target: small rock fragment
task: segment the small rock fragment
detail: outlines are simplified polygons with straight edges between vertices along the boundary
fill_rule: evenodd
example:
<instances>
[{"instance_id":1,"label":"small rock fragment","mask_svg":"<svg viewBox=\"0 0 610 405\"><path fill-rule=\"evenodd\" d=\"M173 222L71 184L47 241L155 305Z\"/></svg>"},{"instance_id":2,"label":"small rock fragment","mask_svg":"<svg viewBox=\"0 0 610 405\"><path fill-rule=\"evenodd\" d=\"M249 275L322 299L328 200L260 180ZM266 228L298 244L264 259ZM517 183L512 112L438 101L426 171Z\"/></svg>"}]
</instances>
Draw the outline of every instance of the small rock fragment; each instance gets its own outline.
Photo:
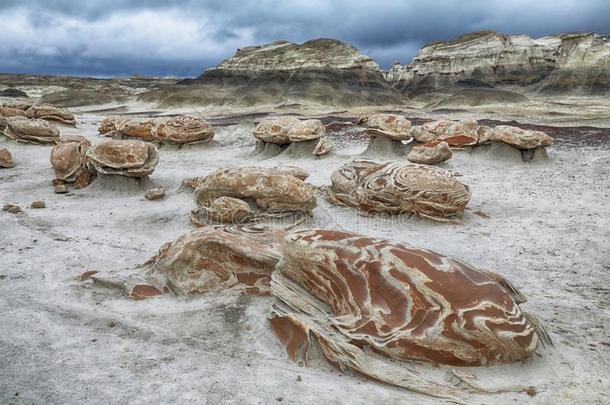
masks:
<instances>
[{"instance_id":1,"label":"small rock fragment","mask_svg":"<svg viewBox=\"0 0 610 405\"><path fill-rule=\"evenodd\" d=\"M64 194L68 192L68 190L65 184L62 183L54 185L54 192L58 194Z\"/></svg>"},{"instance_id":2,"label":"small rock fragment","mask_svg":"<svg viewBox=\"0 0 610 405\"><path fill-rule=\"evenodd\" d=\"M145 194L145 198L149 200L155 200L163 198L165 195L165 191L163 187L161 187L157 188L149 189Z\"/></svg>"},{"instance_id":3,"label":"small rock fragment","mask_svg":"<svg viewBox=\"0 0 610 405\"><path fill-rule=\"evenodd\" d=\"M8 203L3 206L3 211L9 212L10 213L17 214L22 212L21 208L17 205L16 204Z\"/></svg>"},{"instance_id":4,"label":"small rock fragment","mask_svg":"<svg viewBox=\"0 0 610 405\"><path fill-rule=\"evenodd\" d=\"M14 167L14 163L12 157L12 156L8 150L9 149L3 148L1 149L0 150L0 168L10 168Z\"/></svg>"},{"instance_id":5,"label":"small rock fragment","mask_svg":"<svg viewBox=\"0 0 610 405\"><path fill-rule=\"evenodd\" d=\"M34 209L41 209L46 207L46 205L44 201L42 200L37 200L32 202L30 207Z\"/></svg>"}]
</instances>

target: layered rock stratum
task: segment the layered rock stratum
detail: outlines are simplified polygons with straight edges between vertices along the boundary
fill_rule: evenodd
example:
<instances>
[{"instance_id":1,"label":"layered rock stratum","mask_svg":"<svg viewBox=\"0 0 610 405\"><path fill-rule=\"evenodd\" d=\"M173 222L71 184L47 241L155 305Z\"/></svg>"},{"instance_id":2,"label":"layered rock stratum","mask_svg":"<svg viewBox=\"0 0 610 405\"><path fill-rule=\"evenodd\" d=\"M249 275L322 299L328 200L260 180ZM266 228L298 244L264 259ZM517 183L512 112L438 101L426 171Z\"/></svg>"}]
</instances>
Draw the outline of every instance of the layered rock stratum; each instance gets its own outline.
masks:
<instances>
[{"instance_id":1,"label":"layered rock stratum","mask_svg":"<svg viewBox=\"0 0 610 405\"><path fill-rule=\"evenodd\" d=\"M225 60L216 67L208 70L195 79L187 79L180 82L181 86L156 91L143 96L144 100L160 101L168 105L193 103L206 104L234 104L247 106L258 104L285 104L299 102L309 102L326 105L339 105L350 106L396 104L402 102L402 97L384 78L378 64L373 60L359 52L355 47L333 39L316 39L300 44L284 41L280 41L265 45L248 47L239 49L232 58Z\"/></svg>"},{"instance_id":2,"label":"layered rock stratum","mask_svg":"<svg viewBox=\"0 0 610 405\"><path fill-rule=\"evenodd\" d=\"M404 94L410 95L446 87L473 87L488 88L494 86L513 86L534 91L549 92L595 94L604 94L610 92L610 37L592 33L566 33L535 39L525 35L507 35L489 31L484 31L462 35L454 40L430 43L422 48L412 62L406 66L396 63L384 74L385 78Z\"/></svg>"}]
</instances>

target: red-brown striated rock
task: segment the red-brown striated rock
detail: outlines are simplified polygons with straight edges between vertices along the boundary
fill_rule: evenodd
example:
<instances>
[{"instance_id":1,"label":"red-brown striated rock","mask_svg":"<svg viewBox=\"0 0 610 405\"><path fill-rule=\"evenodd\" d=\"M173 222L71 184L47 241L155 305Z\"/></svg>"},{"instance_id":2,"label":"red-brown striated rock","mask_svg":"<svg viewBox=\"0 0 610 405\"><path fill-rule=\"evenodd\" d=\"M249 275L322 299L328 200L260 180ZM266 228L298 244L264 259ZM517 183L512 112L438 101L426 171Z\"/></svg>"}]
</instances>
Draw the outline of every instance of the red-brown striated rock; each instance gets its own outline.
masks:
<instances>
[{"instance_id":1,"label":"red-brown striated rock","mask_svg":"<svg viewBox=\"0 0 610 405\"><path fill-rule=\"evenodd\" d=\"M287 134L289 142L298 142L315 140L321 138L325 132L325 128L321 120L315 119L310 119L306 120L299 120L290 127Z\"/></svg>"},{"instance_id":2,"label":"red-brown striated rock","mask_svg":"<svg viewBox=\"0 0 610 405\"><path fill-rule=\"evenodd\" d=\"M25 111L21 109L17 108L0 106L0 117L8 117L25 116Z\"/></svg>"},{"instance_id":3,"label":"red-brown striated rock","mask_svg":"<svg viewBox=\"0 0 610 405\"><path fill-rule=\"evenodd\" d=\"M453 154L448 144L444 141L426 143L419 145L415 145L407 155L407 159L411 162L415 163L432 165L440 163L450 159Z\"/></svg>"},{"instance_id":4,"label":"red-brown striated rock","mask_svg":"<svg viewBox=\"0 0 610 405\"><path fill-rule=\"evenodd\" d=\"M0 168L10 168L14 167L14 162L11 154L8 149L4 148L0 148Z\"/></svg>"},{"instance_id":5,"label":"red-brown striated rock","mask_svg":"<svg viewBox=\"0 0 610 405\"><path fill-rule=\"evenodd\" d=\"M31 118L35 118L42 119L50 121L56 121L65 124L72 125L76 125L75 117L73 113L66 109L50 105L33 105L27 109L25 113L26 117Z\"/></svg>"},{"instance_id":6,"label":"red-brown striated rock","mask_svg":"<svg viewBox=\"0 0 610 405\"><path fill-rule=\"evenodd\" d=\"M101 174L110 174L121 175L131 177L144 177L150 175L154 170L158 162L159 156L158 150L156 146L150 143L138 140L110 140L101 143L89 149L87 156L87 165L89 169Z\"/></svg>"},{"instance_id":7,"label":"red-brown striated rock","mask_svg":"<svg viewBox=\"0 0 610 405\"><path fill-rule=\"evenodd\" d=\"M36 144L59 144L60 136L59 130L53 125L42 119L29 119L25 117L12 117L4 119L6 126L3 133L9 138L20 142Z\"/></svg>"},{"instance_id":8,"label":"red-brown striated rock","mask_svg":"<svg viewBox=\"0 0 610 405\"><path fill-rule=\"evenodd\" d=\"M304 182L291 174L277 170L257 167L243 167L239 168L226 168L218 170L207 176L198 179L196 183L195 200L199 207L205 207L218 197L251 198L259 208L265 209L271 212L290 211L301 211L310 212L316 207L315 191L314 187Z\"/></svg>"},{"instance_id":9,"label":"red-brown striated rock","mask_svg":"<svg viewBox=\"0 0 610 405\"><path fill-rule=\"evenodd\" d=\"M365 160L356 160L341 167L331 175L332 186L329 197L329 201L335 204L355 207L370 212L396 214L409 213L438 221L447 221L462 215L470 197L470 187L459 182L449 172L432 166L412 164L390 163L377 163Z\"/></svg>"},{"instance_id":10,"label":"red-brown striated rock","mask_svg":"<svg viewBox=\"0 0 610 405\"><path fill-rule=\"evenodd\" d=\"M472 146L478 144L478 123L474 120L462 120L454 123L448 126L442 134L440 134L437 140L446 142L451 146Z\"/></svg>"},{"instance_id":11,"label":"red-brown striated rock","mask_svg":"<svg viewBox=\"0 0 610 405\"><path fill-rule=\"evenodd\" d=\"M280 256L281 244L286 231L258 227L254 228L218 226L207 226L191 232L161 246L158 253L141 266L128 272L100 272L90 271L81 276L81 280L91 280L102 285L120 289L130 297L138 299L170 292L180 295L203 293L228 289L236 289L249 294L269 294L270 289L269 284L271 275Z\"/></svg>"},{"instance_id":12,"label":"red-brown striated rock","mask_svg":"<svg viewBox=\"0 0 610 405\"><path fill-rule=\"evenodd\" d=\"M441 396L452 395L452 389L440 381L433 384L385 360L382 356L400 361L417 360L456 366L479 366L512 363L530 357L542 342L551 344L549 337L533 318L522 312L519 305L526 299L507 281L497 274L477 269L456 259L405 244L334 230L304 230L288 234L281 259L272 278L272 293L277 299L271 319L272 328L286 346L290 357L305 361L313 340L317 341L325 357L332 363L342 368L346 367L378 380L428 394Z\"/></svg>"},{"instance_id":13,"label":"red-brown striated rock","mask_svg":"<svg viewBox=\"0 0 610 405\"><path fill-rule=\"evenodd\" d=\"M502 142L522 150L529 150L548 146L553 143L554 139L543 132L539 131L535 131L525 130L517 127L504 125L499 125L494 128L490 139L494 142Z\"/></svg>"}]
</instances>

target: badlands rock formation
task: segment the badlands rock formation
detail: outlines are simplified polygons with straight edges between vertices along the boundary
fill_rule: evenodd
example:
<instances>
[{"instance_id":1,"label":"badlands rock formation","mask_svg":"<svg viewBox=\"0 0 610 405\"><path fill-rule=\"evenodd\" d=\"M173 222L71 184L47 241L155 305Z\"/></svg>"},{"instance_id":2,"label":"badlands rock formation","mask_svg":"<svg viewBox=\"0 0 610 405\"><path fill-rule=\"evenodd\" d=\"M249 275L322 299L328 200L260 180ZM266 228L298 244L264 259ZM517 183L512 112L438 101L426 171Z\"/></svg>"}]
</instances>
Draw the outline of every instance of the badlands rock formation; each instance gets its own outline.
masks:
<instances>
[{"instance_id":1,"label":"badlands rock formation","mask_svg":"<svg viewBox=\"0 0 610 405\"><path fill-rule=\"evenodd\" d=\"M27 118L35 118L42 119L50 121L54 121L65 124L70 125L75 125L76 123L74 114L69 110L51 105L33 105L29 108L28 108L25 114Z\"/></svg>"},{"instance_id":2,"label":"badlands rock formation","mask_svg":"<svg viewBox=\"0 0 610 405\"><path fill-rule=\"evenodd\" d=\"M276 118L265 118L257 125L253 132L254 137L257 139L255 154L262 154L266 157L271 157L285 151L287 155L293 157L320 156L328 153L332 148L332 144L328 139L324 137L325 131L325 127L320 119L314 119L300 120L293 117L278 117Z\"/></svg>"},{"instance_id":3,"label":"badlands rock formation","mask_svg":"<svg viewBox=\"0 0 610 405\"><path fill-rule=\"evenodd\" d=\"M6 137L20 142L36 144L57 144L60 139L60 135L59 131L55 126L44 120L40 119L31 119L24 117L12 117L8 118L3 118L4 124L4 133Z\"/></svg>"},{"instance_id":4,"label":"badlands rock formation","mask_svg":"<svg viewBox=\"0 0 610 405\"><path fill-rule=\"evenodd\" d=\"M359 125L365 125L367 134L369 135L369 142L367 148L362 155L373 157L376 155L388 155L395 154L400 156L404 155L406 148L402 141L407 141L412 139L411 133L411 122L402 116L394 114L379 113L363 117L358 122Z\"/></svg>"},{"instance_id":5,"label":"badlands rock formation","mask_svg":"<svg viewBox=\"0 0 610 405\"><path fill-rule=\"evenodd\" d=\"M180 145L194 143L203 143L210 142L214 135L214 130L210 124L202 118L190 116L175 116L177 117L148 119L129 119L121 117L106 117L100 124L98 131L101 135L115 137L132 138L136 138L148 141L156 141L162 143L167 143Z\"/></svg>"},{"instance_id":6,"label":"badlands rock formation","mask_svg":"<svg viewBox=\"0 0 610 405\"><path fill-rule=\"evenodd\" d=\"M447 171L431 166L412 164L390 163L377 163L365 160L356 160L343 166L334 172L331 176L332 185L329 196L329 201L335 204L359 208L369 212L395 214L411 213L421 217L439 221L449 221L462 215L471 195L470 187L459 182Z\"/></svg>"},{"instance_id":7,"label":"badlands rock formation","mask_svg":"<svg viewBox=\"0 0 610 405\"><path fill-rule=\"evenodd\" d=\"M87 155L87 165L89 169L97 173L108 175L119 175L139 178L148 176L154 171L159 159L159 153L157 147L152 143L136 140L109 140L96 145L88 150Z\"/></svg>"},{"instance_id":8,"label":"badlands rock formation","mask_svg":"<svg viewBox=\"0 0 610 405\"><path fill-rule=\"evenodd\" d=\"M178 86L169 87L148 93L143 96L144 101L158 101L164 104L226 104L247 106L258 104L306 103L310 102L325 105L337 105L348 106L394 104L402 102L402 97L384 79L377 63L352 46L333 39L317 39L300 44L280 41L265 45L248 47L237 50L233 57L224 61L216 67L205 72L196 79L185 80Z\"/></svg>"},{"instance_id":9,"label":"badlands rock formation","mask_svg":"<svg viewBox=\"0 0 610 405\"><path fill-rule=\"evenodd\" d=\"M87 167L87 153L92 144L87 139L81 136L62 136L59 144L55 145L51 150L50 161L55 174L54 184L67 183L75 183L75 188L82 188L87 186L91 181L93 174Z\"/></svg>"},{"instance_id":10,"label":"badlands rock formation","mask_svg":"<svg viewBox=\"0 0 610 405\"><path fill-rule=\"evenodd\" d=\"M467 84L478 87L501 86L513 86L530 90L550 92L581 92L585 94L608 93L610 89L610 37L589 33L562 34L533 39L525 35L506 35L488 31L465 34L454 40L431 43L422 48L412 62L407 65L396 64L385 74L385 78L403 93L409 95L436 89Z\"/></svg>"},{"instance_id":11,"label":"badlands rock formation","mask_svg":"<svg viewBox=\"0 0 610 405\"><path fill-rule=\"evenodd\" d=\"M272 277L272 294L278 299L270 321L273 329L293 360L306 361L313 341L317 341L323 355L333 364L341 368L350 368L375 379L429 394L442 396L450 391L442 381L432 384L421 381L421 376L406 373L407 364L402 370L376 354L401 361L418 360L457 366L477 366L512 363L530 357L541 343L551 343L547 335L534 319L523 312L519 305L526 300L510 283L497 274L480 270L455 259L407 245L340 231L315 229L293 232L287 236L282 256Z\"/></svg>"},{"instance_id":12,"label":"badlands rock formation","mask_svg":"<svg viewBox=\"0 0 610 405\"><path fill-rule=\"evenodd\" d=\"M229 168L221 169L197 180L195 187L195 200L199 208L206 208L219 197L230 197L242 199L251 199L257 207L272 212L288 212L292 211L305 212L310 212L316 207L315 188L289 173L284 171L257 167L243 167L239 168Z\"/></svg>"}]
</instances>

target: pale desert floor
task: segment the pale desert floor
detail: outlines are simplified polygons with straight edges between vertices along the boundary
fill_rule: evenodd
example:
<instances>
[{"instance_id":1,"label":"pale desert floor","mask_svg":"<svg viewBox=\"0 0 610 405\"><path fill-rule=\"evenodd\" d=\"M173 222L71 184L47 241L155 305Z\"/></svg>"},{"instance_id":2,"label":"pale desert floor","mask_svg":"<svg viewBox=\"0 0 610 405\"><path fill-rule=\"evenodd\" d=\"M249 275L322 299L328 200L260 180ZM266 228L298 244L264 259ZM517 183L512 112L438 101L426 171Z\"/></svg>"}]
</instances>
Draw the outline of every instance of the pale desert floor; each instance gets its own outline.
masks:
<instances>
[{"instance_id":1,"label":"pale desert floor","mask_svg":"<svg viewBox=\"0 0 610 405\"><path fill-rule=\"evenodd\" d=\"M331 172L366 148L364 139L339 141L334 157L295 159L284 156L261 160L248 155L255 148L249 123L219 128L213 144L177 147L163 146L160 150L160 162L149 181L169 190L166 199L150 202L143 197L148 185L121 178L98 178L90 187L63 195L53 194L49 146L27 145L0 139L0 147L9 147L17 167L0 170L0 204L17 203L25 210L23 214L0 213L0 403L29 404L54 403L134 403L336 404L437 403L435 399L337 371L318 360L303 368L291 362L265 322L272 300L227 292L182 298L167 296L136 302L117 293L78 282L78 275L87 270L125 269L146 261L163 244L193 229L187 214L194 206L191 193L178 190L183 178L206 174L225 165L299 166L311 171L310 183L327 186ZM403 216L390 219L365 217L356 210L331 206L320 197L311 226L339 228L402 241L457 257L479 267L492 269L510 279L530 300L521 307L542 319L556 345L522 364L475 370L483 386L534 385L538 394L510 393L473 397L471 402L492 404L517 403L608 403L610 384L610 145L574 147L560 142L550 148L548 161L527 164L483 149L473 152L459 151L443 167L462 174L459 180L472 186L474 193L461 225L449 225ZM104 115L81 112L77 128L61 127L62 134L82 134L97 143L97 125ZM44 199L48 208L35 210L28 207L36 199Z\"/></svg>"}]
</instances>

